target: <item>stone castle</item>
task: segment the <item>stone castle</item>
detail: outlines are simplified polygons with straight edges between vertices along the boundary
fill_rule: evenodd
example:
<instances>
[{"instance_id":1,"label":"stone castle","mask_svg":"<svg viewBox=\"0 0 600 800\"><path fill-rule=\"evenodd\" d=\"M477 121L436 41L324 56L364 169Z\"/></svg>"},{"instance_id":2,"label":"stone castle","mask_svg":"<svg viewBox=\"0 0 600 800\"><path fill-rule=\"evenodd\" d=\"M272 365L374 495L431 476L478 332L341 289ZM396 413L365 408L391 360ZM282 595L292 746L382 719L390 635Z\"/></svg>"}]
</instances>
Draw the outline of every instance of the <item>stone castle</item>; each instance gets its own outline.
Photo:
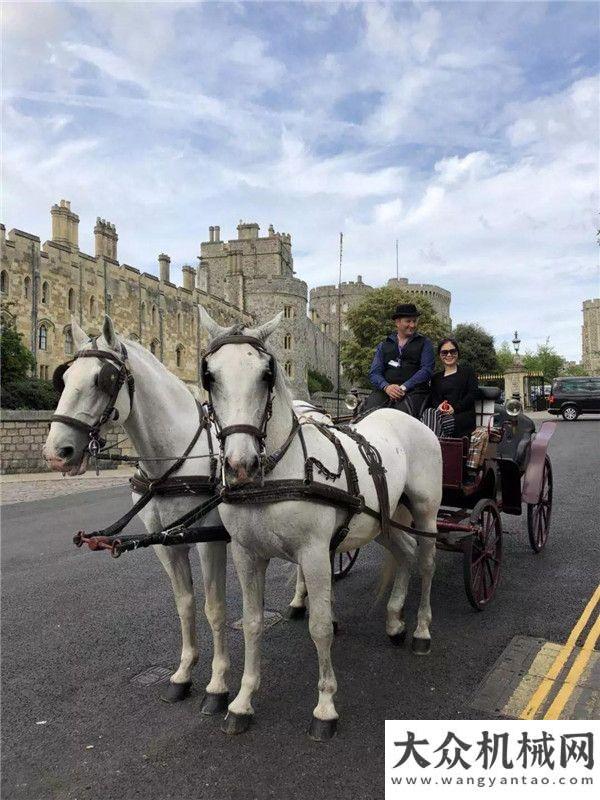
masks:
<instances>
[{"instance_id":1,"label":"stone castle","mask_svg":"<svg viewBox=\"0 0 600 800\"><path fill-rule=\"evenodd\" d=\"M267 236L260 236L259 224L239 222L236 239L221 240L220 226L209 226L207 241L201 241L197 267L182 265L183 285L178 287L170 279L170 257L162 252L158 257L158 276L118 261L118 236L115 225L99 217L94 228L94 256L79 250L79 218L65 199L51 208L52 237L42 245L39 236L13 228L6 236L5 225L0 225L1 292L5 315L11 318L35 357L38 377L51 380L53 369L73 354L72 314L90 335L99 335L105 312L110 315L120 336L141 342L176 375L189 384L198 385L201 352L208 342L198 323L197 305L201 303L221 326L242 322L252 326L266 321L283 310L283 322L270 339L277 357L289 379L294 397L306 398L308 369L318 371L336 383L338 312L341 316L342 338L348 334L345 313L373 289L362 281L342 283L339 313L337 286L325 286L312 289L308 317L308 286L294 274L291 234L276 232L271 224ZM417 295L426 295L450 330L450 292L430 284L411 284L403 277L397 283Z\"/></svg>"},{"instance_id":2,"label":"stone castle","mask_svg":"<svg viewBox=\"0 0 600 800\"><path fill-rule=\"evenodd\" d=\"M363 282L362 276L358 275L356 281L342 282L340 292L334 284L314 288L310 292L310 318L325 333L337 342L339 328L342 340L351 336L346 319L347 312L360 303L369 292L373 291L373 287ZM451 292L432 284L409 283L408 278L393 278L388 280L388 286L396 286L414 295L417 305L419 296L426 297L449 333L452 327L450 312Z\"/></svg>"},{"instance_id":3,"label":"stone castle","mask_svg":"<svg viewBox=\"0 0 600 800\"><path fill-rule=\"evenodd\" d=\"M198 267L182 266L183 286L176 286L170 279L170 257L163 253L158 256L158 277L117 260L118 235L114 225L98 217L94 230L95 252L93 256L81 251L78 244L79 217L71 210L69 201L62 200L51 208L52 237L42 245L38 236L14 228L6 235L4 225L0 230L0 248L3 312L13 318L23 339L35 355L37 375L49 380L55 367L72 354L71 314L89 334L99 334L105 312L112 317L118 334L147 346L171 371L187 383L198 385L200 353L207 343L204 331L199 329L197 305L201 303L222 326L242 322L250 325L263 323L282 310L285 317L270 341L289 379L294 397L307 397L307 369L318 370L334 381L337 373L337 347L333 340L307 317L307 284L294 275L291 235L277 232L270 225L267 237L260 237L257 223L239 223L235 240L221 241L220 226L210 226L208 241L201 243Z\"/></svg>"}]
</instances>

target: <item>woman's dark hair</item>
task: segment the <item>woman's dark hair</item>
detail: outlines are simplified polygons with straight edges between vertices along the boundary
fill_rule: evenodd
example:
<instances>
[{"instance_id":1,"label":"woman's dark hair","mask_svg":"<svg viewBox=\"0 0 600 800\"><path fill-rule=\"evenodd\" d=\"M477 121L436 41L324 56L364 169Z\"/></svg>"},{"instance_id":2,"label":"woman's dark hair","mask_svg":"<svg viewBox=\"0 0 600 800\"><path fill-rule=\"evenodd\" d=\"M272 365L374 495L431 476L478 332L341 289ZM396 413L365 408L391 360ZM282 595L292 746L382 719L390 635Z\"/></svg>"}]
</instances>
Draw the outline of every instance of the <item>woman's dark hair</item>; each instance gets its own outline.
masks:
<instances>
[{"instance_id":1,"label":"woman's dark hair","mask_svg":"<svg viewBox=\"0 0 600 800\"><path fill-rule=\"evenodd\" d=\"M446 337L441 340L438 345L437 351L438 357L443 346L447 343L451 343L457 351L457 355L460 356L460 349L458 344L456 340L450 337Z\"/></svg>"}]
</instances>

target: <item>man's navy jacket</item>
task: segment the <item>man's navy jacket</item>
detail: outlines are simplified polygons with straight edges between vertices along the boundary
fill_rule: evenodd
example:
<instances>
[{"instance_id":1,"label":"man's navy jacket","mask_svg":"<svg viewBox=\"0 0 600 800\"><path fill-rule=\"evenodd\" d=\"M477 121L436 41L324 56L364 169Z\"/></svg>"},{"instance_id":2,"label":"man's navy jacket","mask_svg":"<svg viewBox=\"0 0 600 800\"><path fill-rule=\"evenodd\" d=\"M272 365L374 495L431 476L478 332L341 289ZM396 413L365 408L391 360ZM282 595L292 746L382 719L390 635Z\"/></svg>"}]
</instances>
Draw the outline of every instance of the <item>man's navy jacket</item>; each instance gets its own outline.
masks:
<instances>
[{"instance_id":1,"label":"man's navy jacket","mask_svg":"<svg viewBox=\"0 0 600 800\"><path fill-rule=\"evenodd\" d=\"M377 347L369 374L369 380L375 388L383 390L387 386L392 383L405 386L407 391L427 388L434 369L435 358L432 342L417 331L406 343L400 351L396 332L391 334L381 343Z\"/></svg>"}]
</instances>

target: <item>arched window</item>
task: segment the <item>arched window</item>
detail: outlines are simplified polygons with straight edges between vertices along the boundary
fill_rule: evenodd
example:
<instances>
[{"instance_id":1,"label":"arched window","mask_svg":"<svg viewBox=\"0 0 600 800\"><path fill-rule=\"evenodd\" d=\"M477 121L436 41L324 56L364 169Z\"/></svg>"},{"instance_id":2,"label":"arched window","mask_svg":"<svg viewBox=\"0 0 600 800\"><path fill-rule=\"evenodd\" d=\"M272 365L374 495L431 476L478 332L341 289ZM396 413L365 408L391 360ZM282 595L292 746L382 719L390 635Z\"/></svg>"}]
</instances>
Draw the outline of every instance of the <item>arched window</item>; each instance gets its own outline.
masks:
<instances>
[{"instance_id":1,"label":"arched window","mask_svg":"<svg viewBox=\"0 0 600 800\"><path fill-rule=\"evenodd\" d=\"M288 318L288 319L293 317L293 307L288 305L284 306L284 318Z\"/></svg>"},{"instance_id":2,"label":"arched window","mask_svg":"<svg viewBox=\"0 0 600 800\"><path fill-rule=\"evenodd\" d=\"M292 346L292 339L291 334L285 334L284 339L284 349L289 350L291 350Z\"/></svg>"},{"instance_id":3,"label":"arched window","mask_svg":"<svg viewBox=\"0 0 600 800\"><path fill-rule=\"evenodd\" d=\"M73 313L75 312L75 292L73 288L71 288L70 290L69 288L68 299L68 310Z\"/></svg>"},{"instance_id":4,"label":"arched window","mask_svg":"<svg viewBox=\"0 0 600 800\"><path fill-rule=\"evenodd\" d=\"M0 291L3 293L8 293L9 289L9 278L7 270L2 270L0 274Z\"/></svg>"},{"instance_id":5,"label":"arched window","mask_svg":"<svg viewBox=\"0 0 600 800\"><path fill-rule=\"evenodd\" d=\"M42 303L47 304L49 303L49 285L47 281L42 282L42 288L41 301Z\"/></svg>"},{"instance_id":6,"label":"arched window","mask_svg":"<svg viewBox=\"0 0 600 800\"><path fill-rule=\"evenodd\" d=\"M72 354L74 351L74 342L71 327L69 326L65 329L64 336L64 349L66 354Z\"/></svg>"},{"instance_id":7,"label":"arched window","mask_svg":"<svg viewBox=\"0 0 600 800\"><path fill-rule=\"evenodd\" d=\"M284 370L286 375L291 378L293 373L293 370L292 363L288 361L289 362L285 362L284 366Z\"/></svg>"},{"instance_id":8,"label":"arched window","mask_svg":"<svg viewBox=\"0 0 600 800\"><path fill-rule=\"evenodd\" d=\"M94 296L90 296L89 307L89 313L90 317L94 317L96 314L96 302Z\"/></svg>"},{"instance_id":9,"label":"arched window","mask_svg":"<svg viewBox=\"0 0 600 800\"><path fill-rule=\"evenodd\" d=\"M42 351L47 351L47 327L43 324L39 326L38 339L38 349Z\"/></svg>"},{"instance_id":10,"label":"arched window","mask_svg":"<svg viewBox=\"0 0 600 800\"><path fill-rule=\"evenodd\" d=\"M146 303L142 301L141 308L141 318L143 323L147 322L146 321Z\"/></svg>"},{"instance_id":11,"label":"arched window","mask_svg":"<svg viewBox=\"0 0 600 800\"><path fill-rule=\"evenodd\" d=\"M31 295L31 280L29 276L24 277L24 298L26 299L30 299Z\"/></svg>"},{"instance_id":12,"label":"arched window","mask_svg":"<svg viewBox=\"0 0 600 800\"><path fill-rule=\"evenodd\" d=\"M176 349L176 363L177 367L181 367L182 365L182 359L183 347L179 345Z\"/></svg>"},{"instance_id":13,"label":"arched window","mask_svg":"<svg viewBox=\"0 0 600 800\"><path fill-rule=\"evenodd\" d=\"M151 311L151 324L154 326L156 323L156 307L157 306L153 305Z\"/></svg>"},{"instance_id":14,"label":"arched window","mask_svg":"<svg viewBox=\"0 0 600 800\"><path fill-rule=\"evenodd\" d=\"M152 354L156 356L158 347L159 344L157 340L153 340L150 345L150 350Z\"/></svg>"}]
</instances>

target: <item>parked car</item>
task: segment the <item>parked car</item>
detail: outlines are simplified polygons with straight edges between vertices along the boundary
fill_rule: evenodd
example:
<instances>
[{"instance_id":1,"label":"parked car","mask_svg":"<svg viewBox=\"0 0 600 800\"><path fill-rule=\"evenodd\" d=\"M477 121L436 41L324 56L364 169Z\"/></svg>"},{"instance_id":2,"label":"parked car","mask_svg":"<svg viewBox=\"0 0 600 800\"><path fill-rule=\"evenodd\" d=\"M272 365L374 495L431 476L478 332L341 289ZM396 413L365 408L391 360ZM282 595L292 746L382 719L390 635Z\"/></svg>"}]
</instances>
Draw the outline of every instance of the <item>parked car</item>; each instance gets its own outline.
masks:
<instances>
[{"instance_id":1,"label":"parked car","mask_svg":"<svg viewBox=\"0 0 600 800\"><path fill-rule=\"evenodd\" d=\"M554 379L549 399L548 413L555 415L562 415L564 420L571 421L576 420L580 414L591 413L600 413L600 377L572 377L566 376Z\"/></svg>"}]
</instances>

